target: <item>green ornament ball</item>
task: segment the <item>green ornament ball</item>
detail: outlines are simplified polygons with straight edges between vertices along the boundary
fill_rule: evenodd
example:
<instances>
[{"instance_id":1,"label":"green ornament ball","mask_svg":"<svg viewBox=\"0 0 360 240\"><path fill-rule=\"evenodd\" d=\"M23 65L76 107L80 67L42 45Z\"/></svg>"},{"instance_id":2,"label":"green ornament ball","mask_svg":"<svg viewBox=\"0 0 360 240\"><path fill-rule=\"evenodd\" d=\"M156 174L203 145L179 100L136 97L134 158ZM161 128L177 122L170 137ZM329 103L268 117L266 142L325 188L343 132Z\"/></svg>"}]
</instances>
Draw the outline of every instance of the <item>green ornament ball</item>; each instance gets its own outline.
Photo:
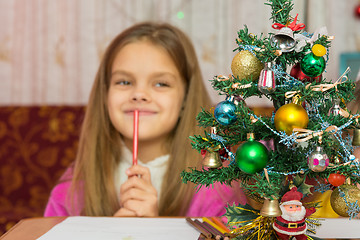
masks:
<instances>
[{"instance_id":1,"label":"green ornament ball","mask_svg":"<svg viewBox=\"0 0 360 240\"><path fill-rule=\"evenodd\" d=\"M238 167L244 172L249 174L253 174L261 171L267 164L269 158L269 154L268 150L263 144L252 139L249 139L248 141L240 145L237 150L235 159Z\"/></svg>"},{"instance_id":2,"label":"green ornament ball","mask_svg":"<svg viewBox=\"0 0 360 240\"><path fill-rule=\"evenodd\" d=\"M306 75L310 77L316 77L322 74L325 69L326 63L324 58L322 57L315 56L313 53L308 53L310 54L305 55L301 61L300 64L301 71Z\"/></svg>"}]
</instances>

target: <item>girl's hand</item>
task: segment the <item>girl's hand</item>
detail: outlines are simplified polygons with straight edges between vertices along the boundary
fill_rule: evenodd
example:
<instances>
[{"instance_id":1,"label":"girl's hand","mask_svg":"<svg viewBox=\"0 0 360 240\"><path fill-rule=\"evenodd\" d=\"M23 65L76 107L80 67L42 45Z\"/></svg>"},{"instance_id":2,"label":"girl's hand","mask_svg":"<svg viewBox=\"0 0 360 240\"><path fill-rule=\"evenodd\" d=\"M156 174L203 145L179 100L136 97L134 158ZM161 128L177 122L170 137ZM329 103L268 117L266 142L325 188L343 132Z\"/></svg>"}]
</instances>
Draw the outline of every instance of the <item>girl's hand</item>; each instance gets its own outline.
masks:
<instances>
[{"instance_id":1,"label":"girl's hand","mask_svg":"<svg viewBox=\"0 0 360 240\"><path fill-rule=\"evenodd\" d=\"M158 216L158 203L157 192L151 182L151 177L149 169L145 167L139 165L135 165L126 170L126 174L128 175L128 180L121 185L120 192L120 204L121 208L116 212L114 216L136 216L138 217L149 216L151 217Z\"/></svg>"}]
</instances>

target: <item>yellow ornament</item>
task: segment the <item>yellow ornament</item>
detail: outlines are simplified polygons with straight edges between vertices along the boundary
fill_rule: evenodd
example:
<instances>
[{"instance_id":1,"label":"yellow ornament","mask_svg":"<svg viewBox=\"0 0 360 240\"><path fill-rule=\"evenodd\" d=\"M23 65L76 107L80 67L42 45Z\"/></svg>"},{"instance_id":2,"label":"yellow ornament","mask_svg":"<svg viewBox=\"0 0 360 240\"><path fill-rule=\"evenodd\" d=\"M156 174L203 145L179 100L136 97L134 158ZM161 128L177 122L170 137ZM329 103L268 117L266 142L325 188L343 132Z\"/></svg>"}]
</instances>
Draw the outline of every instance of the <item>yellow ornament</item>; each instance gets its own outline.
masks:
<instances>
[{"instance_id":1,"label":"yellow ornament","mask_svg":"<svg viewBox=\"0 0 360 240\"><path fill-rule=\"evenodd\" d=\"M335 189L331 195L330 200L331 205L334 211L341 216L345 217L349 217L348 213L347 212L348 208L347 204L354 204L357 200L357 204L360 205L360 189L353 185L345 184L343 184ZM341 195L343 192L345 195L343 198Z\"/></svg>"},{"instance_id":2,"label":"yellow ornament","mask_svg":"<svg viewBox=\"0 0 360 240\"><path fill-rule=\"evenodd\" d=\"M314 46L313 44L312 51L312 52L315 56L320 57L324 56L325 55L327 51L325 47L320 44L315 44Z\"/></svg>"},{"instance_id":3,"label":"yellow ornament","mask_svg":"<svg viewBox=\"0 0 360 240\"><path fill-rule=\"evenodd\" d=\"M238 52L234 57L231 64L231 69L234 76L241 80L247 78L252 77L252 80L257 82L260 75L261 70L264 68L264 64L255 56L249 51L248 50L245 50Z\"/></svg>"},{"instance_id":4,"label":"yellow ornament","mask_svg":"<svg viewBox=\"0 0 360 240\"><path fill-rule=\"evenodd\" d=\"M274 118L275 128L279 131L285 131L285 133L289 135L292 134L293 129L296 128L306 128L308 124L309 120L308 116L306 111L301 105L293 103L289 103L282 106L278 109L276 113Z\"/></svg>"}]
</instances>

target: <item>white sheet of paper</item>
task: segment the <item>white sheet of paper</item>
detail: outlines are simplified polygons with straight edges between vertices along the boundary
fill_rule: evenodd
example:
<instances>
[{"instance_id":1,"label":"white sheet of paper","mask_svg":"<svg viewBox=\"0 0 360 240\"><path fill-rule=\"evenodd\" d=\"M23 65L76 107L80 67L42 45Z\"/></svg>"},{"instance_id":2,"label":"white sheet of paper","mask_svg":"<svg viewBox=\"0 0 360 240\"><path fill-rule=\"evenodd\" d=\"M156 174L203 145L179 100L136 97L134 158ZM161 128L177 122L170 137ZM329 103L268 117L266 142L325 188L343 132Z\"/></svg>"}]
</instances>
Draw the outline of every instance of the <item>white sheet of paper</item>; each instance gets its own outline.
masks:
<instances>
[{"instance_id":1,"label":"white sheet of paper","mask_svg":"<svg viewBox=\"0 0 360 240\"><path fill-rule=\"evenodd\" d=\"M56 225L37 240L69 240L73 239L80 240L97 240L101 239L112 240L126 240L151 239L158 240L179 239L183 240L185 239L194 240L198 239L200 233L188 224L184 218L129 218L107 217L69 217L62 222Z\"/></svg>"},{"instance_id":2,"label":"white sheet of paper","mask_svg":"<svg viewBox=\"0 0 360 240\"><path fill-rule=\"evenodd\" d=\"M330 238L345 239L349 239L360 238L360 221L359 219L355 219L349 220L349 218L328 218L323 221L319 221L321 222L321 226L316 230L316 235L313 236L315 236L323 239Z\"/></svg>"},{"instance_id":3,"label":"white sheet of paper","mask_svg":"<svg viewBox=\"0 0 360 240\"><path fill-rule=\"evenodd\" d=\"M96 240L100 239L113 240L133 240L144 239L169 240L167 239L181 240L185 239L194 240L198 239L199 232L189 225L184 218L127 218L105 217L69 217L62 222L58 224L37 240L69 240L73 239L80 240ZM321 225L316 232L316 237L324 239L330 238L347 239L356 238L360 239L360 219L354 219L350 220L347 218L334 218L321 220Z\"/></svg>"}]
</instances>

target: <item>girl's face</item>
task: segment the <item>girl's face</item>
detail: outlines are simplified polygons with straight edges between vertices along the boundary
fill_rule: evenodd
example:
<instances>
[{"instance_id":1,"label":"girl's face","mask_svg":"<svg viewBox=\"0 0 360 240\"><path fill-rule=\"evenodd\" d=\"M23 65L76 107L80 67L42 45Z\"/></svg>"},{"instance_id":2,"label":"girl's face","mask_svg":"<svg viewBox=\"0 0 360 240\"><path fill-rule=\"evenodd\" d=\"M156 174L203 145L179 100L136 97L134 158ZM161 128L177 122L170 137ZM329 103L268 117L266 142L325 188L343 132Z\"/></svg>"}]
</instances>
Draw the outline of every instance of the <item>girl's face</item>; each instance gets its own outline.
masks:
<instances>
[{"instance_id":1,"label":"girl's face","mask_svg":"<svg viewBox=\"0 0 360 240\"><path fill-rule=\"evenodd\" d=\"M108 95L108 109L111 121L114 126L123 137L124 141L128 146L133 137L133 113L135 109L139 109L139 142L164 143L169 135L176 125L182 108L185 94L185 83L171 58L165 50L159 46L157 46L148 41L139 41L125 45L116 56L112 68L112 75Z\"/></svg>"}]
</instances>

